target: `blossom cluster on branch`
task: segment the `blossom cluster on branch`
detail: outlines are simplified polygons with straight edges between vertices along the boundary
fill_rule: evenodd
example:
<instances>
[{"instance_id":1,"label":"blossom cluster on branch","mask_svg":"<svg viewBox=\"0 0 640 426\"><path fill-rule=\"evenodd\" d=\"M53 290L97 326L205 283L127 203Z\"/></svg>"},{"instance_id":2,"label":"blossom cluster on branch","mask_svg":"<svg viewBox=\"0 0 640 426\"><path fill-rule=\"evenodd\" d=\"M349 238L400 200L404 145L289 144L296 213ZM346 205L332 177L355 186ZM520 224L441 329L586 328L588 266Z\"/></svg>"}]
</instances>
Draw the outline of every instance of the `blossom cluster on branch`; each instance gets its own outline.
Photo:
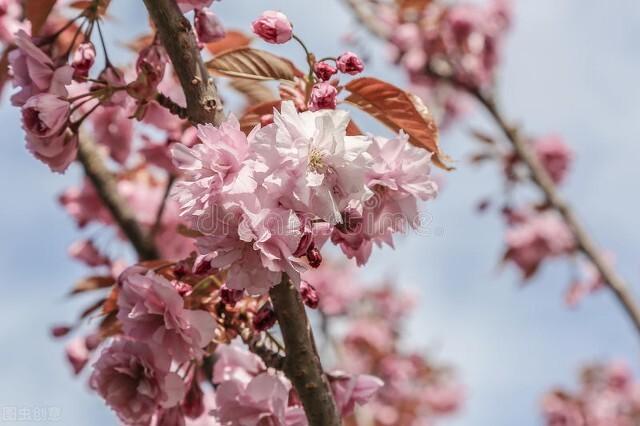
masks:
<instances>
[{"instance_id":1,"label":"blossom cluster on branch","mask_svg":"<svg viewBox=\"0 0 640 426\"><path fill-rule=\"evenodd\" d=\"M125 425L219 424L224 425L314 425L314 402L295 379L301 361L291 357L295 349L283 344L298 325L276 320L292 306L278 306L270 291L291 281L300 301L313 310L340 295L322 294L304 277L323 265L322 247L330 240L359 265L365 265L374 245L393 245L393 234L420 227L419 204L435 198L438 188L431 176L432 161L441 166L435 123L425 106L397 87L377 81L402 102L413 121L387 123L395 133L388 138L362 132L340 104L368 96L362 88L364 64L353 51L319 60L293 31L293 25L282 12L266 11L250 25L261 40L274 45L295 41L305 53L307 72L300 71L290 60L250 46L251 39L239 31L225 29L213 8L213 1L169 1L157 6L170 22L155 22L153 33L136 38L128 47L136 53L133 64L115 65L112 47L105 42L104 21L110 1L94 0L36 8L27 3L23 21L17 1L2 7L9 74L15 89L10 102L20 109L27 149L54 172L63 173L77 160L87 175L80 185L65 190L58 200L80 229L108 228L118 241L132 243L140 259L136 262L90 235L72 243L68 255L90 268L91 275L77 283L71 294L100 294L75 323L53 327L52 334L59 338L75 334L65 353L76 375L88 370L89 384ZM164 31L185 39L184 54L210 56L205 67L213 74L232 78L231 85L252 102L245 110L210 123L191 122L194 103L185 96L184 64L177 61ZM320 370L319 383L302 383L305 388L327 385L326 414L353 421L355 408L372 400L385 381L352 364L352 370ZM437 374L415 356L395 355L395 343L390 342L389 357L411 360L419 374L414 385L436 389ZM388 425L394 390L388 388L375 404L385 410ZM264 80L280 81L278 94L260 82ZM312 339L302 349L319 359ZM398 403L414 403L408 387ZM370 371L385 377L389 374L371 363ZM288 321L305 323L305 310ZM399 379L389 376L390 386L397 390ZM194 76L194 86L208 76ZM363 104L359 107L385 122ZM418 416L437 415L435 408Z\"/></svg>"}]
</instances>

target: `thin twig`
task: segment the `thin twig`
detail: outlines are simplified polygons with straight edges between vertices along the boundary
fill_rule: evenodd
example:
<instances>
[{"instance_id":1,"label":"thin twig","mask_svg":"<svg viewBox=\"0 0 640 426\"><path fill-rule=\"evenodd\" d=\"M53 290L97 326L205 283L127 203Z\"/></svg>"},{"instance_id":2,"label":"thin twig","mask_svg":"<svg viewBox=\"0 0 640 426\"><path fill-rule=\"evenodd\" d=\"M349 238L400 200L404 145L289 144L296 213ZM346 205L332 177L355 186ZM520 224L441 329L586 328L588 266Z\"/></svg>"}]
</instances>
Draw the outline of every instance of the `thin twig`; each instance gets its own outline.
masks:
<instances>
[{"instance_id":1,"label":"thin twig","mask_svg":"<svg viewBox=\"0 0 640 426\"><path fill-rule=\"evenodd\" d=\"M169 174L164 193L162 197L161 202L156 213L155 221L151 229L150 234L151 238L154 238L157 234L161 227L162 221L162 217L166 208L167 201L172 187L176 177L172 174Z\"/></svg>"}]
</instances>

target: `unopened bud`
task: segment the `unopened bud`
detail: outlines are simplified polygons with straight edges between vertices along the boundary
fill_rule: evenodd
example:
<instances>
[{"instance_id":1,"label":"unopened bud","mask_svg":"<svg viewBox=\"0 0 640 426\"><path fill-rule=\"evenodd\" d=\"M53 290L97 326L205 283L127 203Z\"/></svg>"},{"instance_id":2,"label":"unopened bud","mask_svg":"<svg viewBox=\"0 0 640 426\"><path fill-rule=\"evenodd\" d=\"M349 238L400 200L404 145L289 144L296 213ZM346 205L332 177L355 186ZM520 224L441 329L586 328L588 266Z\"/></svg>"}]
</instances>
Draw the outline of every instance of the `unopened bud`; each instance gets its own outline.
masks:
<instances>
[{"instance_id":1,"label":"unopened bud","mask_svg":"<svg viewBox=\"0 0 640 426\"><path fill-rule=\"evenodd\" d=\"M300 293L303 301L305 305L312 309L317 309L319 302L319 297L316 289L309 283L303 280L300 285Z\"/></svg>"},{"instance_id":2,"label":"unopened bud","mask_svg":"<svg viewBox=\"0 0 640 426\"><path fill-rule=\"evenodd\" d=\"M266 303L261 307L255 315L252 322L253 326L256 331L264 331L270 329L275 323L277 319L274 311L270 303Z\"/></svg>"}]
</instances>

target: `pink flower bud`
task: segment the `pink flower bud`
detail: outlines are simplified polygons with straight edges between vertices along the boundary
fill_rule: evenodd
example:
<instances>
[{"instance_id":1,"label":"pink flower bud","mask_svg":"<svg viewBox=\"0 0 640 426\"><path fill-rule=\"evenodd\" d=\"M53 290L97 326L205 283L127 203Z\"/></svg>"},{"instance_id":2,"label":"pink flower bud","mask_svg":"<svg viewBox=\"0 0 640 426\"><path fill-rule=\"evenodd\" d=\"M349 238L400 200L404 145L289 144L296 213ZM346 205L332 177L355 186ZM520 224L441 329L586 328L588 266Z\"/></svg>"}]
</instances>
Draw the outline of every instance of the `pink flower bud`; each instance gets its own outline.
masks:
<instances>
[{"instance_id":1,"label":"pink flower bud","mask_svg":"<svg viewBox=\"0 0 640 426\"><path fill-rule=\"evenodd\" d=\"M203 43L209 43L224 38L226 33L222 24L217 15L207 8L196 9L194 17L194 26L199 41Z\"/></svg>"},{"instance_id":2,"label":"pink flower bud","mask_svg":"<svg viewBox=\"0 0 640 426\"><path fill-rule=\"evenodd\" d=\"M244 294L244 290L230 289L224 284L220 290L220 296L223 303L232 307L240 300L241 300Z\"/></svg>"},{"instance_id":3,"label":"pink flower bud","mask_svg":"<svg viewBox=\"0 0 640 426\"><path fill-rule=\"evenodd\" d=\"M290 40L293 34L292 30L292 26L286 15L280 12L274 11L264 11L261 16L252 23L253 32L267 42L274 44L281 44Z\"/></svg>"},{"instance_id":4,"label":"pink flower bud","mask_svg":"<svg viewBox=\"0 0 640 426\"><path fill-rule=\"evenodd\" d=\"M253 326L256 331L264 331L270 329L275 323L277 319L274 311L270 303L266 303L261 307L255 315L253 319Z\"/></svg>"},{"instance_id":5,"label":"pink flower bud","mask_svg":"<svg viewBox=\"0 0 640 426\"><path fill-rule=\"evenodd\" d=\"M82 43L76 48L71 65L74 69L73 77L77 79L87 78L90 69L95 62L96 52L94 45L90 41L85 43Z\"/></svg>"},{"instance_id":6,"label":"pink flower bud","mask_svg":"<svg viewBox=\"0 0 640 426\"><path fill-rule=\"evenodd\" d=\"M303 301L305 305L312 309L317 309L319 302L319 297L317 292L315 288L311 284L306 281L301 281L300 288L300 293Z\"/></svg>"},{"instance_id":7,"label":"pink flower bud","mask_svg":"<svg viewBox=\"0 0 640 426\"><path fill-rule=\"evenodd\" d=\"M71 331L71 327L67 326L55 326L51 328L51 332L52 336L57 338L62 337L66 335Z\"/></svg>"},{"instance_id":8,"label":"pink flower bud","mask_svg":"<svg viewBox=\"0 0 640 426\"><path fill-rule=\"evenodd\" d=\"M318 248L317 248L313 245L311 245L307 251L306 255L309 262L310 266L314 268L318 268L321 264L323 259L321 254Z\"/></svg>"},{"instance_id":9,"label":"pink flower bud","mask_svg":"<svg viewBox=\"0 0 640 426\"><path fill-rule=\"evenodd\" d=\"M337 89L332 85L326 82L322 82L314 85L312 91L308 107L312 111L317 111L323 109L335 109L337 104Z\"/></svg>"},{"instance_id":10,"label":"pink flower bud","mask_svg":"<svg viewBox=\"0 0 640 426\"><path fill-rule=\"evenodd\" d=\"M155 43L141 50L136 63L136 70L138 74L137 79L128 85L127 93L136 99L145 100L153 96L158 85L162 80L164 76L166 66L168 61L164 48L160 45Z\"/></svg>"},{"instance_id":11,"label":"pink flower bud","mask_svg":"<svg viewBox=\"0 0 640 426\"><path fill-rule=\"evenodd\" d=\"M180 296L184 296L192 290L192 286L189 284L181 281L175 280L171 282L173 286L178 292Z\"/></svg>"},{"instance_id":12,"label":"pink flower bud","mask_svg":"<svg viewBox=\"0 0 640 426\"><path fill-rule=\"evenodd\" d=\"M333 75L337 73L337 69L328 63L326 62L316 62L314 65L314 72L317 78L323 81L329 80Z\"/></svg>"},{"instance_id":13,"label":"pink flower bud","mask_svg":"<svg viewBox=\"0 0 640 426\"><path fill-rule=\"evenodd\" d=\"M356 54L348 51L341 55L337 59L337 67L340 72L352 75L358 74L364 70L364 64Z\"/></svg>"},{"instance_id":14,"label":"pink flower bud","mask_svg":"<svg viewBox=\"0 0 640 426\"><path fill-rule=\"evenodd\" d=\"M205 407L203 397L203 392L197 380L194 380L191 386L186 395L182 405L182 409L185 416L192 419L196 419L202 415L205 411Z\"/></svg>"}]
</instances>

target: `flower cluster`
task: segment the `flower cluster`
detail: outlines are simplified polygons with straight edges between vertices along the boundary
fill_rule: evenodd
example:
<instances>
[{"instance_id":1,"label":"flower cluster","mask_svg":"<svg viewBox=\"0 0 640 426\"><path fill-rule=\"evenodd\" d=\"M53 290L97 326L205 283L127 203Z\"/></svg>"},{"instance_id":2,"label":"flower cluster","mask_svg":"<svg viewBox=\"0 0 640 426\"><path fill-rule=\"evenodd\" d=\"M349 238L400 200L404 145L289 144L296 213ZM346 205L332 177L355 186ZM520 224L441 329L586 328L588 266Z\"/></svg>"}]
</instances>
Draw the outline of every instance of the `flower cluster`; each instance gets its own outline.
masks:
<instances>
[{"instance_id":1,"label":"flower cluster","mask_svg":"<svg viewBox=\"0 0 640 426\"><path fill-rule=\"evenodd\" d=\"M525 212L523 213L509 213L511 224L505 236L507 251L505 255L505 260L511 261L521 269L525 278L531 277L536 272L540 265L545 259L568 254L575 249L574 236L560 218L554 212L536 213Z\"/></svg>"},{"instance_id":2,"label":"flower cluster","mask_svg":"<svg viewBox=\"0 0 640 426\"><path fill-rule=\"evenodd\" d=\"M581 373L580 388L574 392L562 390L554 390L545 395L542 404L543 415L548 426L581 426L585 425L596 426L621 426L634 425L640 423L640 383L636 382L630 368L624 361L614 361L606 364L598 364L587 367Z\"/></svg>"},{"instance_id":3,"label":"flower cluster","mask_svg":"<svg viewBox=\"0 0 640 426\"><path fill-rule=\"evenodd\" d=\"M346 112L334 110L298 113L292 102L283 102L280 112L274 111L273 123L263 127L257 127L247 136L240 130L238 122L232 117L218 128L208 125L198 127L200 143L190 148L182 144L173 145L172 151L175 164L183 173L183 179L176 185L174 193L193 229L199 233L197 244L201 253L209 255L211 266L228 272L227 285L232 289L245 289L251 293L261 294L280 281L284 272L297 284L301 273L321 263L320 249L328 238L341 247L345 254L363 264L370 255L372 244L392 243L392 233L419 226L418 201L435 197L437 188L430 176L430 153L408 144L403 134L394 139L345 135L349 117Z\"/></svg>"},{"instance_id":4,"label":"flower cluster","mask_svg":"<svg viewBox=\"0 0 640 426\"><path fill-rule=\"evenodd\" d=\"M306 426L307 422L303 409L297 400L290 397L292 386L288 379L282 374L268 370L259 357L236 346L220 346L216 352L218 359L214 367L213 382L216 386L215 398L217 407L214 415L223 424L244 425L265 423L286 426ZM356 404L361 405L367 403L382 385L381 381L375 377L366 374L353 376L336 371L327 373L332 392L341 415L346 416L352 413Z\"/></svg>"},{"instance_id":5,"label":"flower cluster","mask_svg":"<svg viewBox=\"0 0 640 426\"><path fill-rule=\"evenodd\" d=\"M472 87L482 88L493 85L500 58L504 36L510 25L511 17L511 5L509 0L492 0L486 5L457 3L432 2L420 12L418 19L406 19L403 13L395 14L385 9L380 12L391 33L392 51L396 61L400 63L408 74L414 91L436 105L440 106L442 123L446 124L466 110L465 100L459 91L432 75L434 71L445 75Z\"/></svg>"},{"instance_id":6,"label":"flower cluster","mask_svg":"<svg viewBox=\"0 0 640 426\"><path fill-rule=\"evenodd\" d=\"M434 420L453 414L460 408L464 395L463 389L449 369L436 364L417 352L406 352L401 342L402 326L415 301L414 295L399 292L388 283L377 286L363 285L357 278L354 271L346 265L328 264L304 274L303 279L316 289L319 300L319 308L325 318L328 328L347 319L348 323L337 325L347 331L336 340L339 365L349 371L373 374L384 381L384 385L364 409L377 425L399 425L432 424Z\"/></svg>"}]
</instances>

